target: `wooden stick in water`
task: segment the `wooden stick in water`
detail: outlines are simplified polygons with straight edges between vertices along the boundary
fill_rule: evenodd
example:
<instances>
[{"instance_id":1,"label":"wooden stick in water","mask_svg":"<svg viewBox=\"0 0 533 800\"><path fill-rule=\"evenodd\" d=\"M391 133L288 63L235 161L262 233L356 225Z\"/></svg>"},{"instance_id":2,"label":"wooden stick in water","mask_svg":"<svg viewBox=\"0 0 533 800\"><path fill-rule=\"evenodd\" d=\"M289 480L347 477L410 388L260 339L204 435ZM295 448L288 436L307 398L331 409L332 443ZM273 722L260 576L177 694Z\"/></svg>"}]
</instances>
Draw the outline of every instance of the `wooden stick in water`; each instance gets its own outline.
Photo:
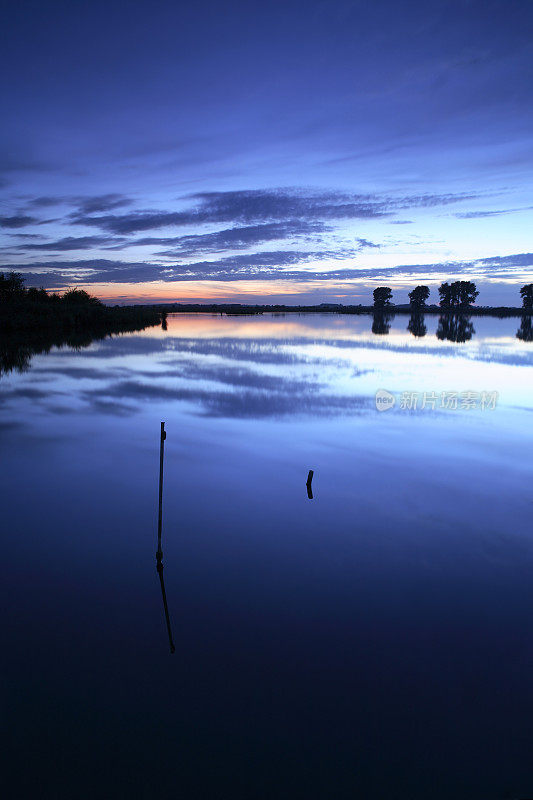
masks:
<instances>
[{"instance_id":1,"label":"wooden stick in water","mask_svg":"<svg viewBox=\"0 0 533 800\"><path fill-rule=\"evenodd\" d=\"M158 528L158 548L156 554L157 571L159 576L167 630L171 654L175 652L175 646L173 640L169 613L164 582L163 573L162 532L162 510L163 488L164 442L166 438L166 433L164 429L165 422L161 422L160 455L159 491Z\"/></svg>"},{"instance_id":2,"label":"wooden stick in water","mask_svg":"<svg viewBox=\"0 0 533 800\"><path fill-rule=\"evenodd\" d=\"M313 470L309 470L308 476L306 484L308 497L309 499L313 499L312 486L312 481L314 473L314 471Z\"/></svg>"},{"instance_id":3,"label":"wooden stick in water","mask_svg":"<svg viewBox=\"0 0 533 800\"><path fill-rule=\"evenodd\" d=\"M159 501L158 524L158 549L157 553L162 555L161 546L162 520L162 510L163 488L163 475L164 453L164 442L166 438L166 433L164 427L165 423L161 422L160 456L159 485Z\"/></svg>"}]
</instances>

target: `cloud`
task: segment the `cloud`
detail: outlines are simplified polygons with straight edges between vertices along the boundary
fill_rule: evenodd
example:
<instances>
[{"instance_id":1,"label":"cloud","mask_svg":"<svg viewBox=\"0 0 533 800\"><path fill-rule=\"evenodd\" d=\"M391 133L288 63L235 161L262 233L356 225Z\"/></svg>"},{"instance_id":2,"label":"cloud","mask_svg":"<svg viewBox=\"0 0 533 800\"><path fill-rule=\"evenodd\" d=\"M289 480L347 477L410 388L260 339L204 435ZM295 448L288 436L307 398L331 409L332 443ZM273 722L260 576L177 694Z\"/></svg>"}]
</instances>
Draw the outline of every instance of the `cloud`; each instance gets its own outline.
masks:
<instances>
[{"instance_id":1,"label":"cloud","mask_svg":"<svg viewBox=\"0 0 533 800\"><path fill-rule=\"evenodd\" d=\"M455 217L461 219L473 219L497 216L528 210L532 209L531 205L530 207L496 210L485 210L465 212L459 212L454 214Z\"/></svg>"},{"instance_id":2,"label":"cloud","mask_svg":"<svg viewBox=\"0 0 533 800\"><path fill-rule=\"evenodd\" d=\"M292 239L304 236L309 237L331 231L331 227L317 221L294 220L228 228L210 233L177 237L147 237L130 242L130 245L140 246L161 244L172 245L172 250L164 251L160 254L171 255L177 257L187 257L203 253L212 253L230 249L236 250L245 249L271 240ZM368 246L378 246L368 242ZM366 240L358 239L361 243Z\"/></svg>"},{"instance_id":3,"label":"cloud","mask_svg":"<svg viewBox=\"0 0 533 800\"><path fill-rule=\"evenodd\" d=\"M9 233L5 235L16 238L15 237L19 240L23 239L26 240L39 240L41 241L46 239L46 236L42 234L26 233Z\"/></svg>"},{"instance_id":4,"label":"cloud","mask_svg":"<svg viewBox=\"0 0 533 800\"><path fill-rule=\"evenodd\" d=\"M36 218L28 215L18 214L19 215L7 216L0 216L0 228L19 228L34 224L38 224L40 221Z\"/></svg>"},{"instance_id":5,"label":"cloud","mask_svg":"<svg viewBox=\"0 0 533 800\"><path fill-rule=\"evenodd\" d=\"M503 214L510 213L505 210L498 210L496 211L473 211L467 212L455 213L454 216L459 219L472 219L496 216Z\"/></svg>"},{"instance_id":6,"label":"cloud","mask_svg":"<svg viewBox=\"0 0 533 800\"><path fill-rule=\"evenodd\" d=\"M180 211L135 211L124 215L104 214L95 217L82 210L72 216L72 221L78 224L96 227L115 234L125 234L171 226L176 227L209 223L232 223L236 225L253 225L290 220L321 221L356 219L373 219L391 216L399 209L445 205L471 199L477 195L459 194L433 195L427 194L398 198L382 197L370 194L354 194L331 191L319 192L291 189L272 189L195 193L184 198L194 203L191 207Z\"/></svg>"},{"instance_id":7,"label":"cloud","mask_svg":"<svg viewBox=\"0 0 533 800\"><path fill-rule=\"evenodd\" d=\"M44 208L53 206L58 205L64 202L63 198L48 196L41 196L32 199L26 204L31 207Z\"/></svg>"},{"instance_id":8,"label":"cloud","mask_svg":"<svg viewBox=\"0 0 533 800\"><path fill-rule=\"evenodd\" d=\"M86 237L67 237L51 242L42 242L31 244L28 243L17 245L17 249L27 251L72 251L90 249L125 240L114 237L100 236L88 236Z\"/></svg>"},{"instance_id":9,"label":"cloud","mask_svg":"<svg viewBox=\"0 0 533 800\"><path fill-rule=\"evenodd\" d=\"M130 205L133 201L125 195L117 193L110 193L102 195L74 198L78 205L80 214L89 214L107 211L124 206Z\"/></svg>"},{"instance_id":10,"label":"cloud","mask_svg":"<svg viewBox=\"0 0 533 800\"><path fill-rule=\"evenodd\" d=\"M248 278L263 278L268 273L274 271L281 275L284 268L288 266L304 264L310 261L319 261L352 258L364 245L351 248L314 251L287 250L265 251L256 253L230 256L211 261L201 261L179 265L168 266L163 268L165 275L168 279L192 277L196 277L200 274L205 278L220 276L215 279L237 279L244 275ZM162 251L158 255L163 256L174 257L174 251Z\"/></svg>"},{"instance_id":11,"label":"cloud","mask_svg":"<svg viewBox=\"0 0 533 800\"><path fill-rule=\"evenodd\" d=\"M17 265L17 269L25 274L28 285L55 287L76 284L81 285L89 283L140 283L148 281L177 282L195 280L212 280L225 281L248 280L274 281L280 280L304 283L310 281L356 281L394 279L398 280L414 278L429 280L432 275L460 276L465 275L492 278L512 276L517 270L533 267L533 253L522 253L505 256L496 256L468 261L449 261L430 264L402 265L376 268L362 267L321 270L304 268L307 262L346 257L350 251L281 251L237 255L210 261L202 261L186 264L167 265L147 262L130 262L96 259L40 262L36 271L23 265ZM12 265L0 265L0 271L12 269ZM302 269L289 269L298 265L302 265Z\"/></svg>"},{"instance_id":12,"label":"cloud","mask_svg":"<svg viewBox=\"0 0 533 800\"><path fill-rule=\"evenodd\" d=\"M494 256L471 262L466 262L464 263L477 264L485 266L495 266L504 268L513 267L526 267L533 266L533 253L523 253L519 254L504 256Z\"/></svg>"},{"instance_id":13,"label":"cloud","mask_svg":"<svg viewBox=\"0 0 533 800\"><path fill-rule=\"evenodd\" d=\"M102 212L129 205L133 202L132 199L121 193L108 193L100 195L51 196L49 195L40 196L29 199L26 203L27 207L44 208L67 204L76 207L76 214L89 214Z\"/></svg>"}]
</instances>

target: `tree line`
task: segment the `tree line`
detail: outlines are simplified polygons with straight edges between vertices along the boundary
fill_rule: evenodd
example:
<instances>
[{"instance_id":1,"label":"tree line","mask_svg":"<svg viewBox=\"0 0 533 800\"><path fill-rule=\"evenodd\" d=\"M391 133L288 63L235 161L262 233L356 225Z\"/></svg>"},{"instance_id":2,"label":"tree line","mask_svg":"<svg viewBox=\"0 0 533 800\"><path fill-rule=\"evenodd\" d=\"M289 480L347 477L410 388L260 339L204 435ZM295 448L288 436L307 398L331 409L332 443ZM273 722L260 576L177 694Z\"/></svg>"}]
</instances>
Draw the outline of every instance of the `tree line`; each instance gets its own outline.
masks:
<instances>
[{"instance_id":1,"label":"tree line","mask_svg":"<svg viewBox=\"0 0 533 800\"><path fill-rule=\"evenodd\" d=\"M474 282L461 280L450 283L444 281L438 289L440 308L461 311L469 309L480 293ZM414 310L420 310L424 308L430 295L429 286L419 285L409 292L410 307ZM390 287L378 287L373 291L374 309L384 309L392 306L392 291ZM523 308L528 311L533 310L533 284L527 284L520 289Z\"/></svg>"},{"instance_id":2,"label":"tree line","mask_svg":"<svg viewBox=\"0 0 533 800\"><path fill-rule=\"evenodd\" d=\"M56 293L49 293L43 288L25 288L24 277L20 273L13 272L6 274L0 272L0 333L11 333L15 331L77 331L93 335L104 335L132 330L137 330L160 323L164 315L155 307L123 306L109 307L83 289L73 288L60 295Z\"/></svg>"},{"instance_id":3,"label":"tree line","mask_svg":"<svg viewBox=\"0 0 533 800\"><path fill-rule=\"evenodd\" d=\"M74 288L67 291L62 295L55 293L49 293L43 288L25 287L25 281L22 274L14 272L5 274L0 272L0 303L7 303L59 304L70 305L102 307L103 303L95 297L90 295L85 290Z\"/></svg>"}]
</instances>

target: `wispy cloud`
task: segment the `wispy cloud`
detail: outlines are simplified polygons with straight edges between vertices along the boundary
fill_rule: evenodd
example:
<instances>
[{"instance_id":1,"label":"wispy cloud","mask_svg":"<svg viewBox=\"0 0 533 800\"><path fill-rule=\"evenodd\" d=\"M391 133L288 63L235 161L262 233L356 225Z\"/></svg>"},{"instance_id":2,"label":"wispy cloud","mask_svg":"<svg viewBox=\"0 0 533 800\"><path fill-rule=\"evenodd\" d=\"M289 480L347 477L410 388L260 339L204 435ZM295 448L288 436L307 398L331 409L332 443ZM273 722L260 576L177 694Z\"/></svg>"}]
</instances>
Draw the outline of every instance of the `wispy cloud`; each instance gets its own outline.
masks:
<instances>
[{"instance_id":1,"label":"wispy cloud","mask_svg":"<svg viewBox=\"0 0 533 800\"><path fill-rule=\"evenodd\" d=\"M151 281L176 282L206 280L229 281L246 280L307 282L312 281L363 281L379 279L401 280L418 279L430 280L432 275L439 276L473 275L490 279L513 277L533 267L533 253L522 253L505 256L498 256L466 261L447 261L430 264L400 265L388 267L367 267L332 269L307 268L306 264L333 258L339 254L326 251L284 251L280 250L249 255L237 255L216 260L169 266L160 263L115 261L104 259L41 262L33 267L19 266L20 271L25 272L29 285L58 286L93 283L130 283L135 284ZM9 270L11 265L0 265L0 270Z\"/></svg>"},{"instance_id":2,"label":"wispy cloud","mask_svg":"<svg viewBox=\"0 0 533 800\"><path fill-rule=\"evenodd\" d=\"M50 196L41 196L30 199L27 203L28 207L43 208L51 207L58 205L63 202L63 198L54 197Z\"/></svg>"},{"instance_id":3,"label":"wispy cloud","mask_svg":"<svg viewBox=\"0 0 533 800\"><path fill-rule=\"evenodd\" d=\"M74 202L78 204L79 208L79 213L84 214L89 214L102 212L129 205L131 205L133 201L125 195L118 193L110 193L101 195L73 198Z\"/></svg>"},{"instance_id":4,"label":"wispy cloud","mask_svg":"<svg viewBox=\"0 0 533 800\"><path fill-rule=\"evenodd\" d=\"M212 223L232 223L236 225L253 225L291 220L328 222L333 220L372 219L387 217L402 209L420 207L432 207L460 202L477 196L465 193L440 195L424 194L394 198L368 194L355 194L339 192L317 192L291 189L275 189L271 190L256 190L195 193L183 199L193 202L191 207L176 211L133 211L127 214L102 214L95 216L81 211L72 215L72 223L95 227L117 234L125 234L171 226L176 227Z\"/></svg>"},{"instance_id":5,"label":"wispy cloud","mask_svg":"<svg viewBox=\"0 0 533 800\"><path fill-rule=\"evenodd\" d=\"M454 216L460 219L473 219L490 217L504 215L529 210L533 207L529 206L522 208L503 209L497 210L485 210L462 212L455 213Z\"/></svg>"},{"instance_id":6,"label":"wispy cloud","mask_svg":"<svg viewBox=\"0 0 533 800\"><path fill-rule=\"evenodd\" d=\"M306 237L310 238L331 231L332 227L319 222L293 219L285 221L229 228L209 233L176 237L150 237L134 240L129 244L139 246L163 244L173 248L156 254L172 257L188 257L206 253L214 253L230 249L235 250L245 249L269 241ZM368 242L368 246L378 246ZM367 240L358 239L362 242Z\"/></svg>"},{"instance_id":7,"label":"wispy cloud","mask_svg":"<svg viewBox=\"0 0 533 800\"><path fill-rule=\"evenodd\" d=\"M38 224L39 222L38 218L23 214L18 214L10 216L0 216L0 227L3 228L14 228L13 229L25 227L34 224Z\"/></svg>"},{"instance_id":8,"label":"wispy cloud","mask_svg":"<svg viewBox=\"0 0 533 800\"><path fill-rule=\"evenodd\" d=\"M88 236L86 237L66 237L59 240L49 242L25 243L16 246L16 249L27 251L49 251L58 252L84 250L102 247L110 244L114 244L125 240L121 238L104 236Z\"/></svg>"}]
</instances>

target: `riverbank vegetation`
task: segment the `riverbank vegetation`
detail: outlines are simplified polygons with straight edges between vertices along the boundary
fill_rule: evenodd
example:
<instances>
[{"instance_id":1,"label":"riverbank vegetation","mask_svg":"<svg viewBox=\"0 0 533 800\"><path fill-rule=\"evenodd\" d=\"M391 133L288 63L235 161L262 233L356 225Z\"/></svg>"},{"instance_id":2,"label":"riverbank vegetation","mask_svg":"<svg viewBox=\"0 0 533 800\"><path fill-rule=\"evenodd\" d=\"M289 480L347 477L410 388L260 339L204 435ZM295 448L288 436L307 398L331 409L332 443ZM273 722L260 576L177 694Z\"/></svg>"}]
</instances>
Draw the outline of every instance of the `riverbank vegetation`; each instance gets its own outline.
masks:
<instances>
[{"instance_id":1,"label":"riverbank vegetation","mask_svg":"<svg viewBox=\"0 0 533 800\"><path fill-rule=\"evenodd\" d=\"M81 289L70 289L62 295L47 292L43 289L25 288L23 275L13 272L8 274L0 273L0 333L23 332L37 331L41 333L47 332L75 334L81 334L93 338L114 333L133 331L160 324L162 320L162 313L156 306L107 306Z\"/></svg>"}]
</instances>

